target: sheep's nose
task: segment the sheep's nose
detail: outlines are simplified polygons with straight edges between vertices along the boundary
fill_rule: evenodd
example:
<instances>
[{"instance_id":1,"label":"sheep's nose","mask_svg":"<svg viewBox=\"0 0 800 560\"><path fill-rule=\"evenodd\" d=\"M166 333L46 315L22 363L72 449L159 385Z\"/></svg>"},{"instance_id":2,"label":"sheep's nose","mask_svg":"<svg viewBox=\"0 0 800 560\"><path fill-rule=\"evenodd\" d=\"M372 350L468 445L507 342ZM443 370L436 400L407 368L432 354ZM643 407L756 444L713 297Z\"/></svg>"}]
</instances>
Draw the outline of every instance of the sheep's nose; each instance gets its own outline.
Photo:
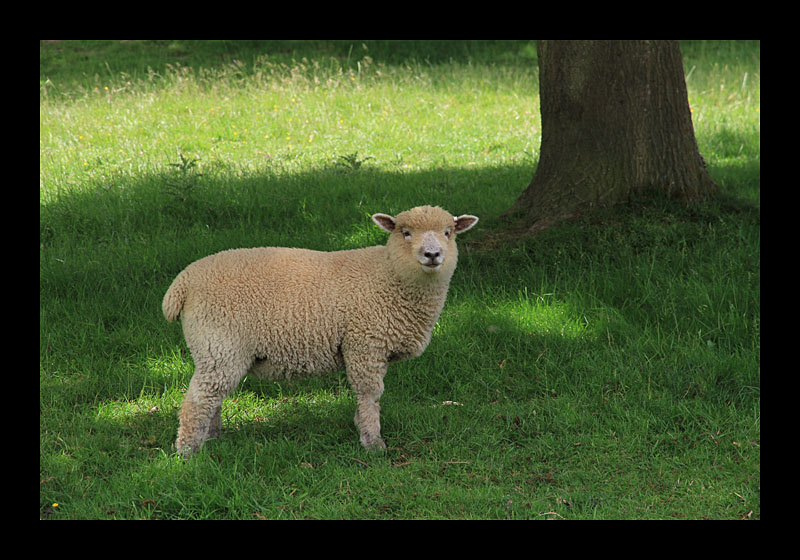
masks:
<instances>
[{"instance_id":1,"label":"sheep's nose","mask_svg":"<svg viewBox=\"0 0 800 560\"><path fill-rule=\"evenodd\" d=\"M440 251L432 252L426 251L425 253L424 251L424 256L432 261L440 256Z\"/></svg>"}]
</instances>

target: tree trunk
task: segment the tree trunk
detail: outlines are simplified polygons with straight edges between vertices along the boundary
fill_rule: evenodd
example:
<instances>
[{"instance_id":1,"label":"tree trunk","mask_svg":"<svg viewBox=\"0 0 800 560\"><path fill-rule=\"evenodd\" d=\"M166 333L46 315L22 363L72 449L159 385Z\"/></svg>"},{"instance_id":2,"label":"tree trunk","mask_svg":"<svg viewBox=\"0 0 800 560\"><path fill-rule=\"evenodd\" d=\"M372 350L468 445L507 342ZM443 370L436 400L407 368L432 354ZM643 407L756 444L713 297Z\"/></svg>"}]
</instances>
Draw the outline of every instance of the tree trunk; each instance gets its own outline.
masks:
<instances>
[{"instance_id":1,"label":"tree trunk","mask_svg":"<svg viewBox=\"0 0 800 560\"><path fill-rule=\"evenodd\" d=\"M660 191L686 202L704 199L719 189L706 171L695 140L678 41L539 41L537 46L540 75L542 138L538 167L530 184L507 213L523 221L529 231L544 229L561 219L576 216L589 208L624 203L636 192Z\"/></svg>"}]
</instances>

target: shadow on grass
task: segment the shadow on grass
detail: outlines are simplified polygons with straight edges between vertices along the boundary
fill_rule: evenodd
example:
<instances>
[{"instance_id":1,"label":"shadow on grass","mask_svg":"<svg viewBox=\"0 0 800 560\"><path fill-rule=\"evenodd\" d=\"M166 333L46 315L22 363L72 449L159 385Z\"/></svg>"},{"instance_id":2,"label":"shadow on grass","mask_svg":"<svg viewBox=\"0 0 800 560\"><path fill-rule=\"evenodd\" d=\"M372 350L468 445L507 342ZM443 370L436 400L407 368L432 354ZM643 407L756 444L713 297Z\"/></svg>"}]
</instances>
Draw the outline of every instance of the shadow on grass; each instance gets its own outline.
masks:
<instances>
[{"instance_id":1,"label":"shadow on grass","mask_svg":"<svg viewBox=\"0 0 800 560\"><path fill-rule=\"evenodd\" d=\"M273 63L289 65L294 68L303 60L307 65L311 61L326 68L333 60L339 69L358 72L366 56L377 63L389 65L453 63L516 64L536 68L536 47L532 41L397 40L393 41L367 40L271 40L233 41L167 40L106 41L40 41L40 81L51 80L58 92L61 88L82 84L86 87L99 77L98 86L108 85L108 80L147 78L158 79L159 75L171 67L181 66L200 71L232 69L243 78L259 70L253 62L262 57Z\"/></svg>"},{"instance_id":2,"label":"shadow on grass","mask_svg":"<svg viewBox=\"0 0 800 560\"><path fill-rule=\"evenodd\" d=\"M668 201L602 212L524 240L496 240L504 225L499 217L530 179L529 166L513 165L495 168L454 168L417 172L385 172L365 167L352 173L326 167L292 175L269 170L237 177L206 175L186 199L179 199L165 187L175 176L167 173L135 178L120 177L57 196L40 206L40 391L44 404L63 409L69 403L92 410L102 404L135 402L143 395L176 394L192 375L180 328L165 322L160 309L162 296L176 274L195 259L227 248L272 245L337 250L383 243L386 237L368 218L374 212L394 213L419 204L437 204L455 213L472 213L484 217L478 229L460 239L461 257L449 299L429 350L421 358L393 366L406 401L443 402L483 384L487 399L546 399L591 376L593 355L614 353L623 364L620 348L645 326L636 300L648 296L632 277L629 289L618 291L634 300L615 299L606 277L640 253L646 261L659 248L670 251L688 247L686 230L676 230L675 224L695 221L697 235L728 219L758 224L760 213L752 204L728 197L698 208L682 210ZM341 386L344 374L297 385L300 393ZM147 431L153 427L150 416L140 410L129 421ZM676 380L673 389L700 392L701 385ZM758 182L758 167L750 164L741 182ZM344 416L349 431L352 413L335 408L322 415ZM592 381L602 388L627 383L610 378ZM260 394L275 397L275 387L255 385ZM159 419L170 416L170 432L178 425L171 412L161 411ZM649 215L653 222L652 229L635 231ZM619 256L608 253L624 244ZM624 366L634 373L635 361Z\"/></svg>"},{"instance_id":3,"label":"shadow on grass","mask_svg":"<svg viewBox=\"0 0 800 560\"><path fill-rule=\"evenodd\" d=\"M206 173L183 199L170 188L177 176L170 171L139 177L113 177L47 198L40 205L40 352L43 374L40 389L48 397L92 406L105 399L131 399L144 392L157 392L175 388L175 377L186 383L192 371L179 366L190 363L179 326L165 322L161 313L161 298L176 275L192 261L223 249L258 246L292 246L323 250L340 250L385 243L385 234L371 222L370 215L376 212L395 213L420 204L438 204L456 213L501 213L515 193L509 185L522 184L531 171L522 165L483 169L447 169L419 172L382 172L365 166L353 172L327 166L292 175L269 169L236 176ZM486 191L502 193L487 199Z\"/></svg>"}]
</instances>

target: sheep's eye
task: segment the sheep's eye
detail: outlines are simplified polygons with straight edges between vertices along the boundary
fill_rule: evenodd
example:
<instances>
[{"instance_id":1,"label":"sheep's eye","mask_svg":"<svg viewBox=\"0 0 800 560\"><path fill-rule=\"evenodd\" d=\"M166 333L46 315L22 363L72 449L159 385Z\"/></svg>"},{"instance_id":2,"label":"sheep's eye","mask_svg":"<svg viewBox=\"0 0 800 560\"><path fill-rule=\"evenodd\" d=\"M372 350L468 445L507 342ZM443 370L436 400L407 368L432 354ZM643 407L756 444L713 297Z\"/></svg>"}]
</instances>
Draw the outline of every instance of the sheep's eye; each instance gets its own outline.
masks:
<instances>
[{"instance_id":1,"label":"sheep's eye","mask_svg":"<svg viewBox=\"0 0 800 560\"><path fill-rule=\"evenodd\" d=\"M448 230L445 230L444 234L446 238L450 239L451 232L448 228Z\"/></svg>"},{"instance_id":2,"label":"sheep's eye","mask_svg":"<svg viewBox=\"0 0 800 560\"><path fill-rule=\"evenodd\" d=\"M405 239L410 239L411 237L411 232L408 230L403 230L403 235Z\"/></svg>"}]
</instances>

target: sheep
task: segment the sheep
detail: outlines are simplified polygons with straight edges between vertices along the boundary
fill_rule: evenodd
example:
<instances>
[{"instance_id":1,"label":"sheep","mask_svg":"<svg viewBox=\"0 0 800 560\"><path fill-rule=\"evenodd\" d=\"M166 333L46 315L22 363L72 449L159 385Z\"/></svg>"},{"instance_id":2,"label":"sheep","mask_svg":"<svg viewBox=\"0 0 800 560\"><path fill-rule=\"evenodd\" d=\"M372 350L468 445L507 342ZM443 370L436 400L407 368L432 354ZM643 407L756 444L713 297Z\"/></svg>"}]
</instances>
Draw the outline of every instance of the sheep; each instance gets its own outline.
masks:
<instances>
[{"instance_id":1,"label":"sheep","mask_svg":"<svg viewBox=\"0 0 800 560\"><path fill-rule=\"evenodd\" d=\"M162 305L163 314L170 323L180 316L185 339L196 366L182 404L176 448L184 456L198 450L208 438L220 436L222 401L248 373L272 380L291 380L343 370L358 400L354 420L360 435L360 443L369 450L386 449L380 433L379 404L388 364L420 355L428 346L433 328L443 308L457 260L456 235L471 229L479 219L471 215L454 216L439 207L419 206L392 216L377 212L371 219L389 234L387 244L352 250L325 252L296 248L270 247L226 250L193 262L176 277L166 293Z\"/></svg>"}]
</instances>

